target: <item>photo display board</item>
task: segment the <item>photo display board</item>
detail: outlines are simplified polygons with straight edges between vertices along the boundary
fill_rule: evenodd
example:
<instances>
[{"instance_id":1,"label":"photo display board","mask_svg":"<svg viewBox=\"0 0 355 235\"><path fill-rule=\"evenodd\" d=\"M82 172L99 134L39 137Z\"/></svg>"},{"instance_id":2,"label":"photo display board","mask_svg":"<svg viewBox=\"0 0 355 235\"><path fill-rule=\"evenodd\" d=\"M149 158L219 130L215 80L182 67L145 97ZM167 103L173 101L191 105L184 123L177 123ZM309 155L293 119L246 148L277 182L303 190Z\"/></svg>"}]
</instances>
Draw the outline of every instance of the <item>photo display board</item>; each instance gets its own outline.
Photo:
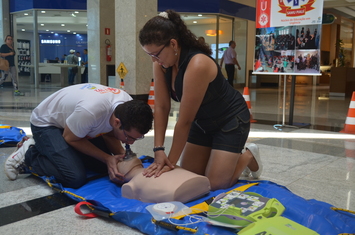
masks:
<instances>
[{"instance_id":1,"label":"photo display board","mask_svg":"<svg viewBox=\"0 0 355 235\"><path fill-rule=\"evenodd\" d=\"M298 75L320 75L320 43L322 24L323 0L256 0L256 34L254 64L253 73L255 74L270 73Z\"/></svg>"}]
</instances>

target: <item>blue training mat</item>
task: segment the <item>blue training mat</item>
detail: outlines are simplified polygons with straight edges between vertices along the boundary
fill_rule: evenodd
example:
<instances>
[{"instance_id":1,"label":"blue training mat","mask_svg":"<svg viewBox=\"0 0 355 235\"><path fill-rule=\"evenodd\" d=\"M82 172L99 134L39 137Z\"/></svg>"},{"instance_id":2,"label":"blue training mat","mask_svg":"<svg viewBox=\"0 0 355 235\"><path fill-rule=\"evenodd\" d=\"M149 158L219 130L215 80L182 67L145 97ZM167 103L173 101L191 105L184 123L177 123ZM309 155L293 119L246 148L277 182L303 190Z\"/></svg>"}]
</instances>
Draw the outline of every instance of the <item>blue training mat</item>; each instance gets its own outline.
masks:
<instances>
[{"instance_id":1,"label":"blue training mat","mask_svg":"<svg viewBox=\"0 0 355 235\"><path fill-rule=\"evenodd\" d=\"M0 124L0 146L9 147L7 146L11 147L16 146L26 135L26 133L21 129L20 128L9 125Z\"/></svg>"},{"instance_id":2,"label":"blue training mat","mask_svg":"<svg viewBox=\"0 0 355 235\"><path fill-rule=\"evenodd\" d=\"M242 180L229 189L212 191L204 197L185 204L186 206L190 207L200 203L223 192L227 192L245 184L258 182L259 184L248 189L244 192L254 192L268 198L276 198L284 205L286 209L282 215L283 216L313 230L322 235L335 235L345 233L351 234L355 232L355 215L345 211L336 211L332 209L330 204L312 199L307 200L294 194L285 187L269 181L248 181ZM112 218L133 228L137 229L146 234L158 235L169 234L194 234L183 230L177 231L170 231L151 222L152 216L145 208L153 203L146 203L133 199L128 199L121 196L121 187L111 182L107 176L89 182L85 185L78 189L64 188L61 184L53 183L53 178L41 177L50 186L64 193L69 197L79 202L84 201L93 204L93 212L97 214ZM187 216L179 220L175 219L171 219L175 223L183 225L181 226L197 229L196 234L236 234L235 230L210 225L205 222L201 222L189 225L184 225L191 222ZM151 162L145 162L144 164L145 168Z\"/></svg>"}]
</instances>

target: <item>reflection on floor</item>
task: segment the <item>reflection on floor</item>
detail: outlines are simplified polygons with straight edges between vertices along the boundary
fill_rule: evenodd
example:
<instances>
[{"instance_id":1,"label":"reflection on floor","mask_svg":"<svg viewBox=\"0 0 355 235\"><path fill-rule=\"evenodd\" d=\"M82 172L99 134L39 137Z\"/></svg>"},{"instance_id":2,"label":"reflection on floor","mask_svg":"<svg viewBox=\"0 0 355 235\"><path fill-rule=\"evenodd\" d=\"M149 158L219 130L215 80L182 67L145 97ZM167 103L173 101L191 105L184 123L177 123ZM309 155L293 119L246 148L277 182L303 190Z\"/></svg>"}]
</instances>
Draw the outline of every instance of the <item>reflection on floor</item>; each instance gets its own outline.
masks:
<instances>
[{"instance_id":1,"label":"reflection on floor","mask_svg":"<svg viewBox=\"0 0 355 235\"><path fill-rule=\"evenodd\" d=\"M312 198L327 202L341 208L355 210L355 152L348 147L355 146L355 135L339 133L344 125L350 102L350 98L329 97L329 87L323 86L297 85L295 90L294 105L290 104L290 87L288 84L285 97L283 93L283 88L265 88L249 89L253 118L258 121L251 124L251 131L248 141L258 144L264 164L264 170L261 180L269 180L285 186L296 194L308 199ZM33 176L21 175L17 181L9 181L1 169L0 174L1 187L0 192L0 234L21 234L24 230L28 234L114 234L142 234L137 231L115 221L107 219L97 219L87 220L75 214L73 210L73 202L53 191L40 180ZM29 119L32 109L42 100L52 93L61 88L56 84L41 84L39 89L28 83L28 78L20 78L20 89L26 96L14 96L11 86L0 87L0 123L20 127L29 133ZM150 132L145 139L138 142L131 147L138 155L148 155L153 156L153 136ZM178 104L174 103L169 120L166 145L170 147L172 130L178 116ZM0 165L15 148L9 147L1 147L0 152ZM275 129L274 124L282 125L280 129ZM283 106L283 97L287 100ZM293 115L289 115L293 106Z\"/></svg>"}]
</instances>

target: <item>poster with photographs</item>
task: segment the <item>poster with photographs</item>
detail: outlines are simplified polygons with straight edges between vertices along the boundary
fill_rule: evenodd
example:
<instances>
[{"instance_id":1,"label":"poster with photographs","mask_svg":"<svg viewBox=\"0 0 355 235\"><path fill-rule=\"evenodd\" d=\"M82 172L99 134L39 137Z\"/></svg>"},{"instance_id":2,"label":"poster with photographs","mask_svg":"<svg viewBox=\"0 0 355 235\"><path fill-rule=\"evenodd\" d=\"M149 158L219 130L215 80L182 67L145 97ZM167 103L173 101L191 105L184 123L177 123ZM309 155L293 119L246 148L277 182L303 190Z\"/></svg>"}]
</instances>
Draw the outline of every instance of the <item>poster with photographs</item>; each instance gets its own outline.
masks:
<instances>
[{"instance_id":1,"label":"poster with photographs","mask_svg":"<svg viewBox=\"0 0 355 235\"><path fill-rule=\"evenodd\" d=\"M257 0L257 16L254 64L253 73L283 73L301 75L313 75L320 74L320 43L323 1L317 0L280 0L276 1L266 0Z\"/></svg>"}]
</instances>

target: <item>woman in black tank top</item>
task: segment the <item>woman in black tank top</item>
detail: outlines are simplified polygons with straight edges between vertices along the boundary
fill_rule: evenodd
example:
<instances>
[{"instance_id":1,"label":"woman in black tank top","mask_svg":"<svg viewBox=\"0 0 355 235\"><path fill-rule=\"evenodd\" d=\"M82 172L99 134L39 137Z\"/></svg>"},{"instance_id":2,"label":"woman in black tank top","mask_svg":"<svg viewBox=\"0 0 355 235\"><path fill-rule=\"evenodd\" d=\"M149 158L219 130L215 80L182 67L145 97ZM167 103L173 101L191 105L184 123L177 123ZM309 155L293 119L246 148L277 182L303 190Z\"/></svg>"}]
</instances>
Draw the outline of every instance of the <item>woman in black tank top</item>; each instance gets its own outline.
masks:
<instances>
[{"instance_id":1,"label":"woman in black tank top","mask_svg":"<svg viewBox=\"0 0 355 235\"><path fill-rule=\"evenodd\" d=\"M155 161L142 173L148 177L154 176L158 177L165 172L172 170L181 157L180 166L195 173L207 176L210 181L212 190L229 188L235 184L243 172L247 174L251 173L254 178L258 178L262 170L258 147L254 144L248 145L247 150L243 152L250 128L250 114L243 96L236 90L230 86L222 74L220 68L214 59L210 57L211 51L207 44L199 42L194 34L188 29L178 13L172 10L168 10L149 20L140 31L139 38L143 50L152 57L153 65L153 72L155 83L154 142ZM172 145L169 154L165 153L164 141L171 105L171 99L180 102L179 118L175 126Z\"/></svg>"}]
</instances>

